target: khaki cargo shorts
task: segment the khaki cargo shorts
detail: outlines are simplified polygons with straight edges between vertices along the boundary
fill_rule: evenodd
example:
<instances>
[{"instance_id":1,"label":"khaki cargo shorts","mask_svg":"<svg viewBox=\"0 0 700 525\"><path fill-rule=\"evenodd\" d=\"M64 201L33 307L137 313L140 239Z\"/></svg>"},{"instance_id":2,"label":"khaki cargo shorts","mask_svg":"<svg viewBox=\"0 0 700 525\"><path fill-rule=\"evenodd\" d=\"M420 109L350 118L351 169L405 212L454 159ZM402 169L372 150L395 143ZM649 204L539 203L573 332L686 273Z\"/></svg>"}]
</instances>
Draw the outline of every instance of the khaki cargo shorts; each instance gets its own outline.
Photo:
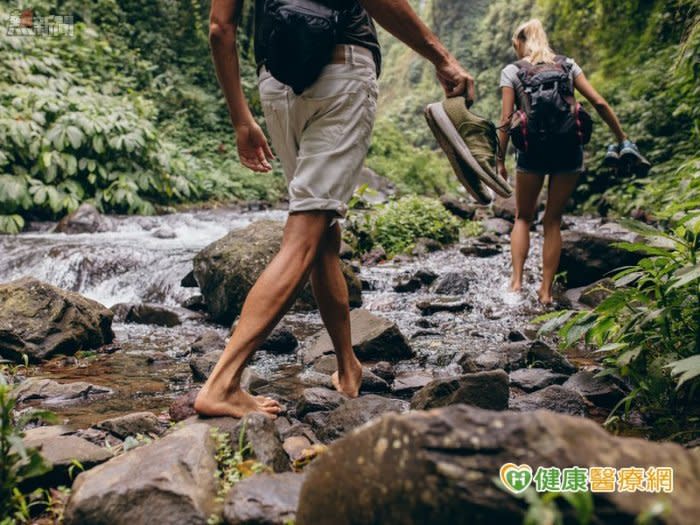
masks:
<instances>
[{"instance_id":1,"label":"khaki cargo shorts","mask_svg":"<svg viewBox=\"0 0 700 525\"><path fill-rule=\"evenodd\" d=\"M265 67L261 68L258 84L262 107L273 149L281 162L288 185L290 213L317 210L334 211L338 217L344 217L370 144L370 140L375 117L378 93L375 64L370 51L359 46L344 45L345 63L333 63L325 66L316 82L299 95L295 95L291 88L276 80Z\"/></svg>"}]
</instances>

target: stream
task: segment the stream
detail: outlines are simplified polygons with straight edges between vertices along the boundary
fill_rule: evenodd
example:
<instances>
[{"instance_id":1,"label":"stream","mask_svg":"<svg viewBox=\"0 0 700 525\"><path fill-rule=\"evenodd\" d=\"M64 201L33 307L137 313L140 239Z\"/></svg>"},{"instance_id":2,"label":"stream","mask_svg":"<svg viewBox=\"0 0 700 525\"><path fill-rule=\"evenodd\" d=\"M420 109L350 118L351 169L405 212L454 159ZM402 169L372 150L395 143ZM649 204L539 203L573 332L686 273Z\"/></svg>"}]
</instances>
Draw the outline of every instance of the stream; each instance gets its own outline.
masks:
<instances>
[{"instance_id":1,"label":"stream","mask_svg":"<svg viewBox=\"0 0 700 525\"><path fill-rule=\"evenodd\" d=\"M182 212L152 217L112 217L113 232L70 235L50 232L53 223L33 224L32 231L14 236L0 236L0 283L28 275L95 300L109 307L122 302L136 303L145 302L176 306L199 292L196 288L183 288L179 282L191 270L193 257L204 247L231 231L262 219L285 220L284 210L244 212L230 208ZM541 240L539 233L533 232L533 252L527 264L526 291L522 298L506 292L511 262L506 244L500 254L490 257L464 256L456 246L418 257L399 257L390 262L362 267L360 276L368 290L363 291L363 308L396 322L418 355L413 360L401 362L395 371L427 367L450 374L450 361L461 348L495 349L524 330L537 313L536 296ZM51 407L69 427L84 428L104 419L136 411L149 410L157 414L166 411L173 399L192 388L193 382L189 366L189 346L203 332L214 329L225 335L227 328L194 318L174 328L136 324L114 323L115 342L106 349L70 357L57 357L33 368L35 374L61 381L86 381L115 389L114 396ZM440 312L425 318L416 306L418 302L437 298L426 287L415 292L397 293L393 287L396 280L414 273L421 268L441 276L454 271L467 274L470 285L465 298L473 308L460 313ZM279 390L303 389L294 376L302 369L295 355L275 355L258 351L252 365L257 373L275 382ZM323 325L317 312L290 312L283 322L292 329L302 345L310 344ZM589 229L595 226L592 220L574 217L566 219L571 228ZM585 364L585 356L577 364Z\"/></svg>"}]
</instances>

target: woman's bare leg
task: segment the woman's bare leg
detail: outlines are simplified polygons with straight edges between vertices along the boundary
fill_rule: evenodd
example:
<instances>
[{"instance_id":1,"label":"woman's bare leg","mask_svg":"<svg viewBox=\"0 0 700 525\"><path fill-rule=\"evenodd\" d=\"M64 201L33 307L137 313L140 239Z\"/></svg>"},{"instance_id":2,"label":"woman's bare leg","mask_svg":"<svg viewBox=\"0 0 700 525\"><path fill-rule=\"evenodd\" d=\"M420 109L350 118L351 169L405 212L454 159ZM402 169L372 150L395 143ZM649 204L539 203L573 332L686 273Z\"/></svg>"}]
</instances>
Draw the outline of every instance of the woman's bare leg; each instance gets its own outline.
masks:
<instances>
[{"instance_id":1,"label":"woman's bare leg","mask_svg":"<svg viewBox=\"0 0 700 525\"><path fill-rule=\"evenodd\" d=\"M543 222L544 235L543 256L543 276L541 286L538 293L540 300L543 304L551 304L553 300L552 295L552 289L561 254L561 220L567 204L576 187L580 174L560 174L550 177L547 202Z\"/></svg>"},{"instance_id":2,"label":"woman's bare leg","mask_svg":"<svg viewBox=\"0 0 700 525\"><path fill-rule=\"evenodd\" d=\"M538 197L543 185L544 177L540 175L526 172L518 171L516 175L516 217L511 236L512 275L510 289L517 292L521 290L524 266L528 255L530 244L530 225L535 217Z\"/></svg>"}]
</instances>

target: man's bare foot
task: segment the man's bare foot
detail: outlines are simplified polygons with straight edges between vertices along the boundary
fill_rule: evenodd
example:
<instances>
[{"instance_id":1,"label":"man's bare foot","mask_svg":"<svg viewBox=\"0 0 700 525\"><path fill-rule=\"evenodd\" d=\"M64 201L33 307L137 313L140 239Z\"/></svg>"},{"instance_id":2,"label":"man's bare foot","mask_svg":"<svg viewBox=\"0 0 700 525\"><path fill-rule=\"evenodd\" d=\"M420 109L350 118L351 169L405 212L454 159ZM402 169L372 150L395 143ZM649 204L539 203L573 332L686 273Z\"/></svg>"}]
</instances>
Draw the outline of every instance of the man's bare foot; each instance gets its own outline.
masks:
<instances>
[{"instance_id":1,"label":"man's bare foot","mask_svg":"<svg viewBox=\"0 0 700 525\"><path fill-rule=\"evenodd\" d=\"M509 291L516 293L520 292L522 288L522 286L521 281L511 280Z\"/></svg>"},{"instance_id":2,"label":"man's bare foot","mask_svg":"<svg viewBox=\"0 0 700 525\"><path fill-rule=\"evenodd\" d=\"M250 413L259 412L274 419L281 410L281 407L276 400L262 396L254 396L240 389L232 394L225 396L218 396L211 392L208 387L203 387L196 399L194 405L195 410L199 415L208 416L226 416L240 418Z\"/></svg>"},{"instance_id":3,"label":"man's bare foot","mask_svg":"<svg viewBox=\"0 0 700 525\"><path fill-rule=\"evenodd\" d=\"M355 398L358 397L362 379L362 367L359 361L355 360L355 364L341 376L337 371L332 374L332 382L337 391L351 398Z\"/></svg>"}]
</instances>

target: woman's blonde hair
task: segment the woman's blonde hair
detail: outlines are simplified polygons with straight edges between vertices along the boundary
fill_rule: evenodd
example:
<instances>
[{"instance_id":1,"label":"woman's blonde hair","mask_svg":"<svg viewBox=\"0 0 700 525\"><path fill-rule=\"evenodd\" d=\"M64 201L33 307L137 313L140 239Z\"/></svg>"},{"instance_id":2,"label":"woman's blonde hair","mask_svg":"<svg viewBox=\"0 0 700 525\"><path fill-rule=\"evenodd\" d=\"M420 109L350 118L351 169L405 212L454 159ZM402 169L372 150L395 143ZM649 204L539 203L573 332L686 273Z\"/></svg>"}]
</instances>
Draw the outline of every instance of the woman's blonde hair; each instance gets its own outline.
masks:
<instances>
[{"instance_id":1,"label":"woman's blonde hair","mask_svg":"<svg viewBox=\"0 0 700 525\"><path fill-rule=\"evenodd\" d=\"M514 46L517 46L518 42L522 43L523 58L534 64L542 62L547 63L553 63L556 55L550 46L547 35L542 23L539 19L531 19L518 27L513 35L512 41Z\"/></svg>"}]
</instances>

